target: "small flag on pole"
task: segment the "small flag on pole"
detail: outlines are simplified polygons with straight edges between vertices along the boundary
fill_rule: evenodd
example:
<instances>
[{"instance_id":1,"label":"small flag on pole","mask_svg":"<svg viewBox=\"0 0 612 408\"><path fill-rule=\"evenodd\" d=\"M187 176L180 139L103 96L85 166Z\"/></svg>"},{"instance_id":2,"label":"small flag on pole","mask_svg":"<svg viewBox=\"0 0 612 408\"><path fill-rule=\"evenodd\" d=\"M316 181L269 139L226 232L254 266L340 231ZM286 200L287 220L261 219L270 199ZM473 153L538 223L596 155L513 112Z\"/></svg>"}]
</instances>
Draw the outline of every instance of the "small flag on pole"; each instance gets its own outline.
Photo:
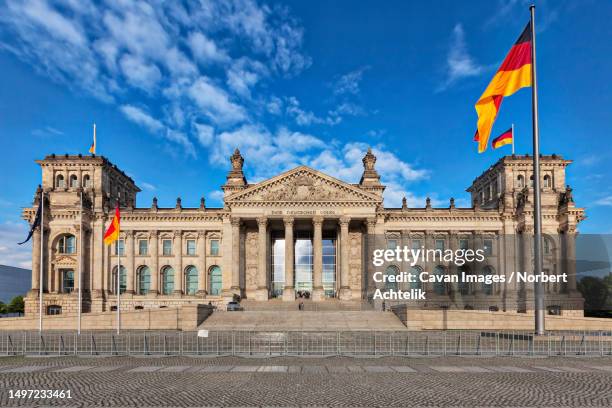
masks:
<instances>
[{"instance_id":1,"label":"small flag on pole","mask_svg":"<svg viewBox=\"0 0 612 408\"><path fill-rule=\"evenodd\" d=\"M500 135L494 139L492 140L491 144L493 149L497 149L503 146L508 145L513 143L513 128L511 127Z\"/></svg>"},{"instance_id":2,"label":"small flag on pole","mask_svg":"<svg viewBox=\"0 0 612 408\"><path fill-rule=\"evenodd\" d=\"M531 71L532 59L531 43L532 43L531 23L529 23L519 37L507 55L505 59L486 89L477 102L475 106L478 115L477 130L474 140L478 142L478 152L481 153L487 149L488 142L493 125L495 121L504 97L510 96L523 87L528 87L532 86L532 75Z\"/></svg>"},{"instance_id":3,"label":"small flag on pole","mask_svg":"<svg viewBox=\"0 0 612 408\"><path fill-rule=\"evenodd\" d=\"M93 141L89 149L89 153L93 154L94 156L96 153L96 126L94 122L93 127Z\"/></svg>"},{"instance_id":4,"label":"small flag on pole","mask_svg":"<svg viewBox=\"0 0 612 408\"><path fill-rule=\"evenodd\" d=\"M104 242L106 245L110 245L117 241L119 237L120 225L120 212L118 202L115 210L115 214L111 223L104 235Z\"/></svg>"}]
</instances>

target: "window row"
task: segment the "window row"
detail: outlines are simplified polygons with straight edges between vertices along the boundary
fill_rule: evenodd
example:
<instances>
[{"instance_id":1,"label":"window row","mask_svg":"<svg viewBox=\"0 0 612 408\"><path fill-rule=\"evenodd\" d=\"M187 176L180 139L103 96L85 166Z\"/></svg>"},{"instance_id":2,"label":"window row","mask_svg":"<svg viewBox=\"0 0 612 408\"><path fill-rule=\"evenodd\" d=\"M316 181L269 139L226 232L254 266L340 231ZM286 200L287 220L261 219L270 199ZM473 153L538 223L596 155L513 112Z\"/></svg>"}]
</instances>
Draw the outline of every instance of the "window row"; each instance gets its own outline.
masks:
<instances>
[{"instance_id":1,"label":"window row","mask_svg":"<svg viewBox=\"0 0 612 408\"><path fill-rule=\"evenodd\" d=\"M543 176L542 183L542 188L552 188L552 177L547 174ZM525 177L522 175L518 175L516 181L516 187L519 188L524 188L525 186ZM530 185L533 187L534 182L533 181L534 179L532 174L530 177Z\"/></svg>"},{"instance_id":2,"label":"window row","mask_svg":"<svg viewBox=\"0 0 612 408\"><path fill-rule=\"evenodd\" d=\"M68 177L68 180L65 179L64 175L60 174L55 177L55 188L66 188L67 186L71 188L77 188L79 187L88 188L92 186L92 182L90 177L87 173L82 176L82 183L83 184L79 185L78 176L73 174Z\"/></svg>"},{"instance_id":3,"label":"window row","mask_svg":"<svg viewBox=\"0 0 612 408\"><path fill-rule=\"evenodd\" d=\"M186 239L184 245L183 250L183 254L189 256L193 256L197 255L196 239ZM161 256L173 256L173 239L161 239ZM137 255L142 256L149 256L149 240L145 239L137 239ZM208 247L208 256L220 256L220 239L210 239ZM114 255L125 256L125 239L120 239L115 242Z\"/></svg>"},{"instance_id":4,"label":"window row","mask_svg":"<svg viewBox=\"0 0 612 408\"><path fill-rule=\"evenodd\" d=\"M180 288L180 281L174 269L170 266L163 266L160 271L159 283L160 293L164 295L170 295L176 291L181 291L188 295L195 295L198 290L199 280L199 275L198 270L195 266L191 265L185 268L184 272L184 288ZM136 284L135 286L136 294L145 295L151 290L151 284L153 277L151 269L147 266L139 266L136 271ZM219 295L221 292L222 279L221 268L215 265L209 268L208 273L208 286L207 290L209 295ZM120 293L124 293L127 288L127 269L121 265L119 282L120 288ZM112 292L116 294L116 285L117 267L113 267L113 273Z\"/></svg>"}]
</instances>

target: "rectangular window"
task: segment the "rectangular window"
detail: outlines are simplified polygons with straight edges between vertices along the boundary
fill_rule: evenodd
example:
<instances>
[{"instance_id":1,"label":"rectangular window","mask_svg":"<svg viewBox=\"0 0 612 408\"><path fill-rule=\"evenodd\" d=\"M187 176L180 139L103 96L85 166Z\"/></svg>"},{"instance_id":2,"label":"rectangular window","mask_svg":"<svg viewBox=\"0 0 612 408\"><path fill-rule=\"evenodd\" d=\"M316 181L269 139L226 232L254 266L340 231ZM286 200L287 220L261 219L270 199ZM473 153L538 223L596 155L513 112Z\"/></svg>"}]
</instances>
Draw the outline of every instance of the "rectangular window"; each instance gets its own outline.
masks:
<instances>
[{"instance_id":1,"label":"rectangular window","mask_svg":"<svg viewBox=\"0 0 612 408\"><path fill-rule=\"evenodd\" d=\"M413 239L412 242L412 249L417 250L417 249L421 249L422 245L422 241L419 239Z\"/></svg>"},{"instance_id":2,"label":"rectangular window","mask_svg":"<svg viewBox=\"0 0 612 408\"><path fill-rule=\"evenodd\" d=\"M489 239L484 239L483 242L484 255L487 256L492 256L493 254L493 240Z\"/></svg>"},{"instance_id":3,"label":"rectangular window","mask_svg":"<svg viewBox=\"0 0 612 408\"><path fill-rule=\"evenodd\" d=\"M387 242L387 249L395 249L397 246L397 240L395 239L388 239Z\"/></svg>"},{"instance_id":4,"label":"rectangular window","mask_svg":"<svg viewBox=\"0 0 612 408\"><path fill-rule=\"evenodd\" d=\"M210 255L213 256L218 256L219 254L219 240L215 239L214 239L210 241Z\"/></svg>"},{"instance_id":5,"label":"rectangular window","mask_svg":"<svg viewBox=\"0 0 612 408\"><path fill-rule=\"evenodd\" d=\"M436 239L435 242L435 248L436 250L440 250L444 251L445 247L445 240L441 239Z\"/></svg>"},{"instance_id":6,"label":"rectangular window","mask_svg":"<svg viewBox=\"0 0 612 408\"><path fill-rule=\"evenodd\" d=\"M460 239L459 242L459 249L460 249L464 250L469 249L469 240L467 239Z\"/></svg>"},{"instance_id":7,"label":"rectangular window","mask_svg":"<svg viewBox=\"0 0 612 408\"><path fill-rule=\"evenodd\" d=\"M125 254L125 244L123 239L117 239L119 240L115 241L115 255L124 256Z\"/></svg>"},{"instance_id":8,"label":"rectangular window","mask_svg":"<svg viewBox=\"0 0 612 408\"><path fill-rule=\"evenodd\" d=\"M283 233L275 233L272 237L271 266L272 270L271 285L272 283L271 294L272 297L278 297L282 296L285 278L285 241Z\"/></svg>"},{"instance_id":9,"label":"rectangular window","mask_svg":"<svg viewBox=\"0 0 612 408\"><path fill-rule=\"evenodd\" d=\"M164 256L168 256L172 255L172 240L168 239L164 239L163 241L162 239L162 253Z\"/></svg>"},{"instance_id":10,"label":"rectangular window","mask_svg":"<svg viewBox=\"0 0 612 408\"><path fill-rule=\"evenodd\" d=\"M196 255L196 241L192 239L188 239L187 241L186 254L189 255Z\"/></svg>"},{"instance_id":11,"label":"rectangular window","mask_svg":"<svg viewBox=\"0 0 612 408\"><path fill-rule=\"evenodd\" d=\"M148 254L148 241L146 240L139 240L138 243L138 254L141 256L147 256Z\"/></svg>"}]
</instances>

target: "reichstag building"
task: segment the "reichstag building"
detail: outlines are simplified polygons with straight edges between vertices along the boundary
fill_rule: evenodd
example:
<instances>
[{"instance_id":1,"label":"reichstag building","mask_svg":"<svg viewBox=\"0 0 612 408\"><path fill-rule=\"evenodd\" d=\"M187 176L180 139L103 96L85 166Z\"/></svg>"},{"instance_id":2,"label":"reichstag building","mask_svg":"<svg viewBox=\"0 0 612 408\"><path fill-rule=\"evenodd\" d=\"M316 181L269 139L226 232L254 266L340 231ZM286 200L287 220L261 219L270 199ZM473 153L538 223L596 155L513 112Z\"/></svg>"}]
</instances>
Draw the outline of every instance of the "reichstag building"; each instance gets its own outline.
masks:
<instances>
[{"instance_id":1,"label":"reichstag building","mask_svg":"<svg viewBox=\"0 0 612 408\"><path fill-rule=\"evenodd\" d=\"M311 302L370 302L377 285L372 279L371 248L393 248L397 246L447 248L483 247L487 253L486 263L461 266L432 262L417 265L387 264L382 269L389 274L412 270L441 274L465 272L476 274L505 274L516 270L533 271L533 256L529 243L533 230L532 157L519 155L505 156L479 175L468 189L472 205L468 208L457 208L452 198L444 208L433 208L429 199L423 208L408 208L405 198L401 208L385 207L383 197L385 188L376 169L376 157L370 150L363 156L363 173L358 184L351 184L303 165L259 183L249 183L243 171L244 159L237 149L229 159L231 164L223 189L224 207L208 208L203 197L198 208L184 208L179 197L172 208L159 207L155 198L149 206L136 206L139 187L122 171L103 156L51 155L37 162L42 168L42 181L32 206L23 210L23 218L32 223L44 191L44 243L39 230L34 233L32 260L32 288L26 299L26 314L38 314L38 293L41 284L46 314L76 313L79 263L82 267L83 311L112 311L115 307L118 275L122 310L179 306L186 303L223 304L233 297L255 302L293 302L298 295ZM575 206L570 187L565 184L565 168L572 162L556 155L541 157L545 273L567 273L570 279L566 284L546 286L546 305L560 315L582 314L583 297L576 291L574 243L577 225L584 217L584 210ZM483 307L493 310L521 311L528 310L531 287L515 283L476 285L423 284L428 296L418 307ZM106 246L102 241L118 200L121 208L121 235L116 246ZM44 270L42 282L39 277L41 262ZM122 266L117 270L118 255Z\"/></svg>"}]
</instances>

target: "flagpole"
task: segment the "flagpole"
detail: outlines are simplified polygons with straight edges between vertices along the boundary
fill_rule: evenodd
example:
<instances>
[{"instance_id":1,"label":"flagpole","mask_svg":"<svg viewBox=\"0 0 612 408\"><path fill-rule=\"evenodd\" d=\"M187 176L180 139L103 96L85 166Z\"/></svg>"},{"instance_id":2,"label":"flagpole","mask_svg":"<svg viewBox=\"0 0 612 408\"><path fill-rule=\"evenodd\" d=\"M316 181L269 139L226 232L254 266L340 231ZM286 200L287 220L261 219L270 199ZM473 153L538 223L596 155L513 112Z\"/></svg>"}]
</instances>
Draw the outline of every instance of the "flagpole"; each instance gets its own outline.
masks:
<instances>
[{"instance_id":1,"label":"flagpole","mask_svg":"<svg viewBox=\"0 0 612 408\"><path fill-rule=\"evenodd\" d=\"M116 247L117 251L117 276L116 278L117 282L116 286L117 294L117 306L116 310L117 314L117 334L120 334L121 320L120 322L121 317L120 312L120 270L121 266L120 259L120 253L119 240L118 238Z\"/></svg>"},{"instance_id":2,"label":"flagpole","mask_svg":"<svg viewBox=\"0 0 612 408\"><path fill-rule=\"evenodd\" d=\"M83 222L82 214L83 210L83 192L81 188L80 195L80 205L79 228L79 239L78 262L78 283L79 281L78 290L78 312L77 331L80 336L81 333L81 325L82 303L82 274L83 244L83 230L82 226Z\"/></svg>"},{"instance_id":3,"label":"flagpole","mask_svg":"<svg viewBox=\"0 0 612 408\"><path fill-rule=\"evenodd\" d=\"M534 273L538 278L534 283L535 332L539 335L544 334L545 330L544 289L543 284L539 278L543 268L541 241L542 237L542 229L541 222L542 218L541 209L539 139L538 110L537 84L536 69L536 42L535 19L535 5L530 6L532 49L532 64L531 68L532 78L532 109L533 131L533 145L534 213Z\"/></svg>"},{"instance_id":4,"label":"flagpole","mask_svg":"<svg viewBox=\"0 0 612 408\"><path fill-rule=\"evenodd\" d=\"M39 228L40 228L40 258L39 285L39 332L42 333L43 325L42 317L43 309L43 302L44 270L44 264L45 260L44 253L44 189L41 189L41 196L40 200L41 212L41 216Z\"/></svg>"},{"instance_id":5,"label":"flagpole","mask_svg":"<svg viewBox=\"0 0 612 408\"><path fill-rule=\"evenodd\" d=\"M511 129L512 135L512 155L516 154L515 153L515 140L514 127L514 123L512 123L512 131Z\"/></svg>"},{"instance_id":6,"label":"flagpole","mask_svg":"<svg viewBox=\"0 0 612 408\"><path fill-rule=\"evenodd\" d=\"M120 334L121 323L120 304L120 273L121 269L120 256L121 253L120 248L120 239L119 235L120 227L119 227L116 244L117 260L117 311L117 334ZM120 206L120 192L117 201L117 208L121 207Z\"/></svg>"}]
</instances>

